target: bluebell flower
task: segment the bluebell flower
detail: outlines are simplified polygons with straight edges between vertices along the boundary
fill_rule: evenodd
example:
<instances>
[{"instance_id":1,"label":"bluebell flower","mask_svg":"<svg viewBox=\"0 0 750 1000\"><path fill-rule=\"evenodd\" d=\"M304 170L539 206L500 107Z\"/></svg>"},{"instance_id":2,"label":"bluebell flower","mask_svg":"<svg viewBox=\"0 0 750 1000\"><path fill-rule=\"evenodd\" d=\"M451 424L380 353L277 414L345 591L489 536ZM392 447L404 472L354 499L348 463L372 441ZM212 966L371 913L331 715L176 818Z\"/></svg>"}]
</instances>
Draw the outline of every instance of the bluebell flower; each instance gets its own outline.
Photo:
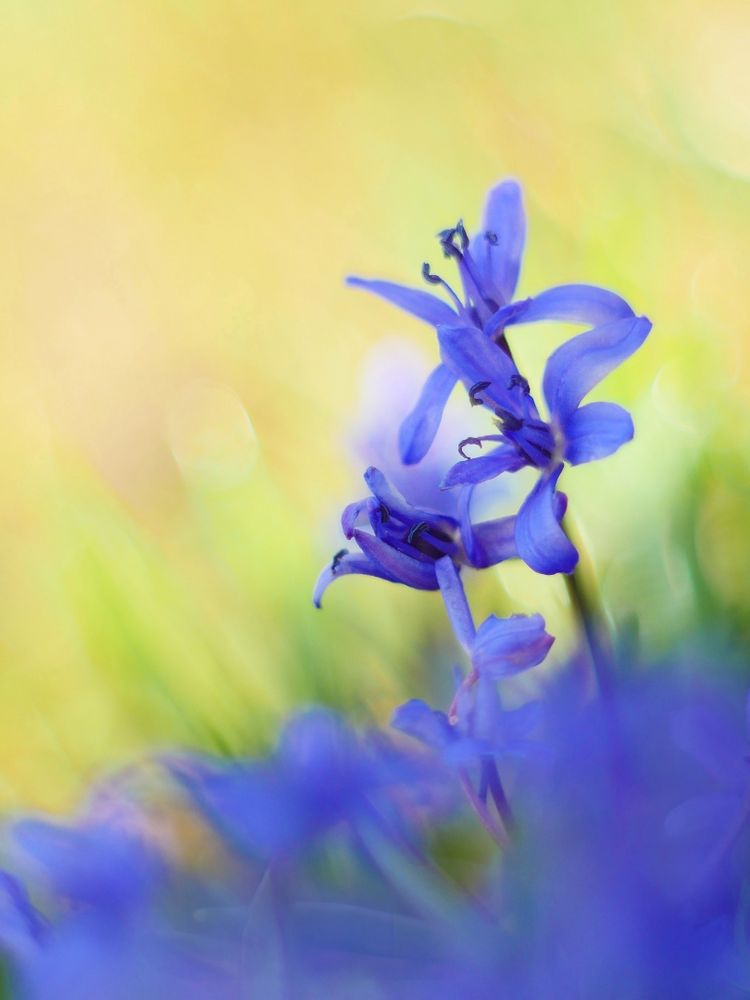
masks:
<instances>
[{"instance_id":1,"label":"bluebell flower","mask_svg":"<svg viewBox=\"0 0 750 1000\"><path fill-rule=\"evenodd\" d=\"M480 231L470 239L462 222L438 233L443 255L456 263L461 283L461 296L425 263L422 270L423 278L433 287L442 289L448 300L426 291L386 281L349 277L348 284L374 293L434 327L469 326L483 332L490 341L509 353L505 329L516 324L548 320L556 320L596 325L634 314L625 301L611 291L585 284L560 285L521 301L513 301L519 274L525 240L526 226L521 189L515 180L505 180L491 189L487 197ZM399 443L402 460L407 464L418 463L429 450L441 421L444 408L457 380L456 372L443 362L430 374L412 411L400 428Z\"/></svg>"},{"instance_id":2,"label":"bluebell flower","mask_svg":"<svg viewBox=\"0 0 750 1000\"><path fill-rule=\"evenodd\" d=\"M448 555L456 564L484 568L516 556L515 520L512 516L471 524L465 507L461 506L458 517L411 505L388 481L378 469L370 467L363 476L372 495L346 506L341 519L342 529L346 538L356 542L359 552L340 550L320 575L315 587L313 601L320 608L323 593L332 582L347 574L364 574L422 590L437 590L439 585L435 569L436 561ZM369 532L359 525L367 525Z\"/></svg>"},{"instance_id":3,"label":"bluebell flower","mask_svg":"<svg viewBox=\"0 0 750 1000\"><path fill-rule=\"evenodd\" d=\"M542 388L551 420L542 420L527 383L510 356L473 326L440 326L438 333L444 364L466 385L473 402L487 406L496 416L498 433L465 440L459 448L465 458L451 469L443 484L446 488L461 486L468 490L468 505L473 487L497 476L529 466L539 470L539 479L519 510L515 525L515 540L519 556L535 571L546 574L573 572L579 555L561 526L556 487L565 462L575 465L607 457L634 436L631 416L619 405L605 402L581 403L600 381L641 346L652 327L649 319L631 316L603 324L576 336L553 352L546 365ZM490 453L470 459L463 450L470 445L482 446L487 440L496 445Z\"/></svg>"},{"instance_id":4,"label":"bluebell flower","mask_svg":"<svg viewBox=\"0 0 750 1000\"><path fill-rule=\"evenodd\" d=\"M514 615L504 619L491 615L476 628L458 572L450 558L443 558L436 563L436 575L454 633L467 656L470 666L447 713L435 711L417 698L396 709L391 725L433 747L447 752L449 758L458 761L481 755L507 751L530 732L538 718L537 704L530 704L514 711L503 710L497 689L497 682L536 666L544 660L554 640L547 632L541 615Z\"/></svg>"}]
</instances>

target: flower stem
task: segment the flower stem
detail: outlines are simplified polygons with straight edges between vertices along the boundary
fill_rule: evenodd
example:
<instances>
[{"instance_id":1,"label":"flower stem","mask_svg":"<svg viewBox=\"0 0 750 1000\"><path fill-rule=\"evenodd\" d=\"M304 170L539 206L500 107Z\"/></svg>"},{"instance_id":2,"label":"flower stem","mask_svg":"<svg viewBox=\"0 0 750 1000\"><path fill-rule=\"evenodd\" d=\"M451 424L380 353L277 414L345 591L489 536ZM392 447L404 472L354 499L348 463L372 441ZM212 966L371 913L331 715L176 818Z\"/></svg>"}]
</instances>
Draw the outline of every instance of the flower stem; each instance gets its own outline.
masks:
<instances>
[{"instance_id":1,"label":"flower stem","mask_svg":"<svg viewBox=\"0 0 750 1000\"><path fill-rule=\"evenodd\" d=\"M598 688L603 699L611 699L613 685L611 655L601 633L601 614L582 584L579 570L565 576L568 594L587 646L591 660Z\"/></svg>"}]
</instances>

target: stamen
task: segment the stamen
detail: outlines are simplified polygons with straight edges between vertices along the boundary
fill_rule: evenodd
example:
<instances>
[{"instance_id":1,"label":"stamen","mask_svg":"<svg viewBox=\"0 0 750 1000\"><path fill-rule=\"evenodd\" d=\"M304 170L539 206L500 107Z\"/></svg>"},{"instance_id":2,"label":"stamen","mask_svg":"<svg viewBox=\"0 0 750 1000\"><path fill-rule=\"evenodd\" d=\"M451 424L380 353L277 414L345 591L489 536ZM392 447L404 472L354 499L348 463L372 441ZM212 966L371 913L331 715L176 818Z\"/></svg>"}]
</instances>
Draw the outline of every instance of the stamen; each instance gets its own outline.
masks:
<instances>
[{"instance_id":1,"label":"stamen","mask_svg":"<svg viewBox=\"0 0 750 1000\"><path fill-rule=\"evenodd\" d=\"M458 451L462 458L468 460L472 459L470 455L465 454L464 448L469 445L476 446L482 449L483 445L483 439L479 437L467 437L460 442L458 446Z\"/></svg>"},{"instance_id":2,"label":"stamen","mask_svg":"<svg viewBox=\"0 0 750 1000\"><path fill-rule=\"evenodd\" d=\"M519 430L523 427L524 421L508 411L499 407L494 410L495 415L499 418L500 424L500 429L504 431L515 431Z\"/></svg>"},{"instance_id":3,"label":"stamen","mask_svg":"<svg viewBox=\"0 0 750 1000\"><path fill-rule=\"evenodd\" d=\"M479 381L470 387L468 391L471 406L483 405L483 400L477 397L477 393L487 388L491 385L491 381Z\"/></svg>"},{"instance_id":4,"label":"stamen","mask_svg":"<svg viewBox=\"0 0 750 1000\"><path fill-rule=\"evenodd\" d=\"M528 382L521 374L513 374L508 381L507 388L511 389L517 386L520 387L525 395L530 395L530 387Z\"/></svg>"},{"instance_id":5,"label":"stamen","mask_svg":"<svg viewBox=\"0 0 750 1000\"><path fill-rule=\"evenodd\" d=\"M376 512L380 514L382 524L386 523L390 520L391 514L389 509L384 502L381 501L376 508Z\"/></svg>"},{"instance_id":6,"label":"stamen","mask_svg":"<svg viewBox=\"0 0 750 1000\"><path fill-rule=\"evenodd\" d=\"M331 572L335 574L344 556L348 554L348 549L344 548L335 553L332 560L331 567Z\"/></svg>"},{"instance_id":7,"label":"stamen","mask_svg":"<svg viewBox=\"0 0 750 1000\"><path fill-rule=\"evenodd\" d=\"M432 272L428 262L424 262L422 266L422 276L429 284L436 285L441 285L449 295L453 301L460 316L464 311L464 307L462 302L447 282L440 276Z\"/></svg>"},{"instance_id":8,"label":"stamen","mask_svg":"<svg viewBox=\"0 0 750 1000\"><path fill-rule=\"evenodd\" d=\"M453 545L453 540L439 529L432 526L425 520L414 525L409 531L406 537L406 542L424 555L436 560L447 554L445 550L433 544L423 536L429 532L433 537L447 545Z\"/></svg>"},{"instance_id":9,"label":"stamen","mask_svg":"<svg viewBox=\"0 0 750 1000\"><path fill-rule=\"evenodd\" d=\"M418 538L424 531L428 529L429 525L427 521L421 521L411 527L407 535L406 540L408 544L414 544L414 540Z\"/></svg>"}]
</instances>

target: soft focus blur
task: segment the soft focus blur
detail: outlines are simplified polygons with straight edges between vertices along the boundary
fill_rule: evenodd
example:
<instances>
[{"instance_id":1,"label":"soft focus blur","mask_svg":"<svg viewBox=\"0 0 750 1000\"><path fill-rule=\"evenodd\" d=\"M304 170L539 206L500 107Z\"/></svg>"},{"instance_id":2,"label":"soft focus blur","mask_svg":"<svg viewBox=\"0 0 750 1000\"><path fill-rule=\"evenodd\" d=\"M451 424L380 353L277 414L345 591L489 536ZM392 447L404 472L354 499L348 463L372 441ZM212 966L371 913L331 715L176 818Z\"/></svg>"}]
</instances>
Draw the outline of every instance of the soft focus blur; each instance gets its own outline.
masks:
<instances>
[{"instance_id":1,"label":"soft focus blur","mask_svg":"<svg viewBox=\"0 0 750 1000\"><path fill-rule=\"evenodd\" d=\"M0 42L0 300L2 308L0 555L0 806L67 807L94 773L155 746L183 744L227 751L267 746L289 706L316 699L383 722L398 698L426 695L431 673L447 672L437 597L361 578L333 586L320 613L309 598L318 568L340 547L336 513L362 492L355 456L367 357L381 337L403 334L429 367L437 351L432 331L341 282L351 272L417 283L422 260L440 261L433 233L462 216L475 226L486 187L510 174L524 183L530 230L520 295L557 283L585 280L614 288L655 322L650 341L596 393L633 409L637 439L614 458L566 473L564 485L611 618L653 651L690 637L696 625L722 620L732 638L747 638L747 568L750 564L747 262L750 257L750 19L744 2L614 0L608 4L464 0L130 1L125 4L5 1ZM491 572L475 596L482 610L542 610L563 651L572 642L564 585L515 565ZM551 325L519 329L512 345L535 385L547 352L569 331ZM412 401L389 398L383 381L384 413Z\"/></svg>"}]
</instances>

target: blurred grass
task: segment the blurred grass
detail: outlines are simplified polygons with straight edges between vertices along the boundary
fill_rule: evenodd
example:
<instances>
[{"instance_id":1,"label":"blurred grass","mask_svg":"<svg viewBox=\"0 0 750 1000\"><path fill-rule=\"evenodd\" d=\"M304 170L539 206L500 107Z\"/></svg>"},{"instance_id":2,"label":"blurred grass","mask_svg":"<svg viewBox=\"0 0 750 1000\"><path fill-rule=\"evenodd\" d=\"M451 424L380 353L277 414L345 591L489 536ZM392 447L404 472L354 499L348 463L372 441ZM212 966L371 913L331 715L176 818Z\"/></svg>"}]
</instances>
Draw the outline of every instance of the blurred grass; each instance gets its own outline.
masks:
<instances>
[{"instance_id":1,"label":"blurred grass","mask_svg":"<svg viewBox=\"0 0 750 1000\"><path fill-rule=\"evenodd\" d=\"M431 234L461 214L474 223L487 184L508 173L524 180L531 231L520 292L577 279L615 287L656 322L648 346L607 384L606 394L634 408L637 441L607 463L580 469L565 482L615 620L637 614L643 640L658 647L687 632L701 615L725 613L746 634L746 568L750 557L747 292L750 150L750 21L745 3L625 0L595 7L586 2L296 2L34 3L6 0L0 44L0 330L0 461L5 474L0 503L0 805L65 806L94 772L157 743L182 742L234 749L265 744L288 705L315 697L384 719L399 693L420 691L434 668L424 649L439 638L435 599L364 580L332 590L323 615L308 606L316 569L337 546L334 511L360 487L341 446L355 410L360 360L381 335L401 330L432 352L430 332L341 286L348 271L416 281L421 260L437 257ZM513 565L499 573L500 591L477 583L479 605L542 609L563 633L566 615L563 588ZM514 346L525 365L536 369L563 331L539 328L517 336Z\"/></svg>"}]
</instances>

